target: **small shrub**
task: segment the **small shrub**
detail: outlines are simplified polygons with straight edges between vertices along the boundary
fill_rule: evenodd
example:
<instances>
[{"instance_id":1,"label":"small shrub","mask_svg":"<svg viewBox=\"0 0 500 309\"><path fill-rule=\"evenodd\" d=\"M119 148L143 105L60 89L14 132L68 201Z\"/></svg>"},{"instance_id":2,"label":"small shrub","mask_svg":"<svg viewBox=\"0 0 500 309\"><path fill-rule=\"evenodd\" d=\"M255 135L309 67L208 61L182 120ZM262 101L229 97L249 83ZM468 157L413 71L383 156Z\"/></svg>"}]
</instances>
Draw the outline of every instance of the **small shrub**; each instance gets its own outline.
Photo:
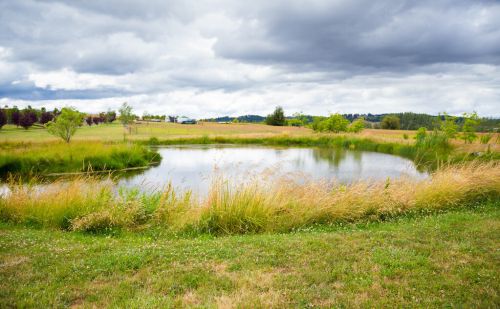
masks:
<instances>
[{"instance_id":1,"label":"small shrub","mask_svg":"<svg viewBox=\"0 0 500 309\"><path fill-rule=\"evenodd\" d=\"M482 135L481 134L480 140L481 144L488 144L489 142L492 138L494 134L492 133L487 133Z\"/></svg>"},{"instance_id":2,"label":"small shrub","mask_svg":"<svg viewBox=\"0 0 500 309\"><path fill-rule=\"evenodd\" d=\"M382 120L381 125L382 129L385 129L396 130L400 129L400 118L396 116L392 115L386 115Z\"/></svg>"}]
</instances>

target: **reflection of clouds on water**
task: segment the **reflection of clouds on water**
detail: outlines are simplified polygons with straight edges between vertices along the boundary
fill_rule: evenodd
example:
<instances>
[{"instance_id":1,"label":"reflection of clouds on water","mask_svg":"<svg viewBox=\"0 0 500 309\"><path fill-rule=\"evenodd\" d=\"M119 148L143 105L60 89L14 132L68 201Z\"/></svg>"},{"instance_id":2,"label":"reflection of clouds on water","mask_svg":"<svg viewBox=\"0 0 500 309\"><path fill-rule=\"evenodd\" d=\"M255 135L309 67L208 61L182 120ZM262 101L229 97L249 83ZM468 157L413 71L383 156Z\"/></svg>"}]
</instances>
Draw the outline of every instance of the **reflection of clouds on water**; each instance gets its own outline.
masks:
<instances>
[{"instance_id":1,"label":"reflection of clouds on water","mask_svg":"<svg viewBox=\"0 0 500 309\"><path fill-rule=\"evenodd\" d=\"M136 188L144 192L162 191L170 184L178 191L184 191L189 190L202 197L207 193L211 183L222 179L231 185L256 182L270 186L282 180L302 184L310 182L339 183L345 184L360 180L369 181L384 180L388 178L396 178L403 177L423 179L428 175L417 171L412 161L391 155L379 153L355 151L335 148L277 148L258 146L202 146L165 147L158 149L163 158L160 164L140 173L136 171L116 180L119 186L127 188ZM9 189L7 185L0 185L0 195L9 194ZM37 190L44 190L46 184L36 185Z\"/></svg>"},{"instance_id":2,"label":"reflection of clouds on water","mask_svg":"<svg viewBox=\"0 0 500 309\"><path fill-rule=\"evenodd\" d=\"M171 182L176 189L189 190L202 194L207 192L211 182L220 177L227 179L231 183L244 183L253 181L266 182L276 181L279 177L300 183L323 180L329 182L348 183L359 180L375 180L402 177L424 178L426 174L418 172L410 160L387 154L346 150L337 148L279 148L252 146L187 146L158 148L163 159L160 165L153 167L141 174L119 181L121 185L128 187L138 186L144 189L161 189Z\"/></svg>"}]
</instances>

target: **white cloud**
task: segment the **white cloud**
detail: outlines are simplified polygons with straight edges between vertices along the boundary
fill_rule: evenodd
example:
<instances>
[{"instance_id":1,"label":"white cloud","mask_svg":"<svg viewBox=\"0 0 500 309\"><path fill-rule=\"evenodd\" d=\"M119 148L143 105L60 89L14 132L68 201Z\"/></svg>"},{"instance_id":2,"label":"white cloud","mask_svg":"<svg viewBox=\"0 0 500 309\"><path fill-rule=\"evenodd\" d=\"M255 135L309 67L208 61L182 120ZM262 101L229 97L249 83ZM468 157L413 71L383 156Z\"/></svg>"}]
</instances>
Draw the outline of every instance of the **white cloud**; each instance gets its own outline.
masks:
<instances>
[{"instance_id":1,"label":"white cloud","mask_svg":"<svg viewBox=\"0 0 500 309\"><path fill-rule=\"evenodd\" d=\"M198 117L269 113L277 105L282 105L289 114L299 111L312 114L367 112L375 113L408 111L434 113L445 111L456 114L474 109L484 115L500 116L500 4L489 1L359 1L257 1L251 3L220 0L206 1L41 1L20 0L0 2L0 94L2 104L10 104L55 107L70 105L89 112L116 108L124 101L131 102L138 112L182 114Z\"/></svg>"}]
</instances>

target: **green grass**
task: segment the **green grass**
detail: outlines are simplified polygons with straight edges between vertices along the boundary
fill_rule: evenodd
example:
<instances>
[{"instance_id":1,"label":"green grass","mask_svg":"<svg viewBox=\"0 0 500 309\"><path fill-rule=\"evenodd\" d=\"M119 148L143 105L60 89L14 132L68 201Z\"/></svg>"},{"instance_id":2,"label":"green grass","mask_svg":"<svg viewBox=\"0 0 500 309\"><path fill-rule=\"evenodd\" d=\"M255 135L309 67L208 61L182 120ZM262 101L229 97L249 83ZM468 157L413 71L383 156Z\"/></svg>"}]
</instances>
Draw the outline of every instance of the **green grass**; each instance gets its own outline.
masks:
<instances>
[{"instance_id":1,"label":"green grass","mask_svg":"<svg viewBox=\"0 0 500 309\"><path fill-rule=\"evenodd\" d=\"M498 250L498 236L500 232L500 206L498 202L429 216L405 217L383 223L350 224L293 233L218 237L174 238L164 237L160 229L136 234L124 232L113 236L98 236L0 224L0 307L130 307L135 308L158 307L329 307L345 308L350 307L443 307L494 308L500 306L498 271L500 267L500 254Z\"/></svg>"},{"instance_id":2,"label":"green grass","mask_svg":"<svg viewBox=\"0 0 500 309\"><path fill-rule=\"evenodd\" d=\"M59 173L114 170L136 167L148 166L151 162L157 162L161 159L158 154L149 148L134 144L124 143L80 142L72 142L68 144L61 142L48 142L46 143L6 143L0 144L0 176L6 177L9 173L16 176L35 175L41 175L51 173Z\"/></svg>"}]
</instances>

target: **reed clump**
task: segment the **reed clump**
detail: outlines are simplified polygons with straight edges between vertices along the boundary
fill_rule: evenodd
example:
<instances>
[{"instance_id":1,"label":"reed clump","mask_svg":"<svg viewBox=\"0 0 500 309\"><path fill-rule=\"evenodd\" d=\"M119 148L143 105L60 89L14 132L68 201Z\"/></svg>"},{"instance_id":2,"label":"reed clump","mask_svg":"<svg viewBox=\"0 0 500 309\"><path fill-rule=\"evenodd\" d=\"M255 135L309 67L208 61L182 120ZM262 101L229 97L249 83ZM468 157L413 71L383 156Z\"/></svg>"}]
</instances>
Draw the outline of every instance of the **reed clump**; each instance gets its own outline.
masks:
<instances>
[{"instance_id":1,"label":"reed clump","mask_svg":"<svg viewBox=\"0 0 500 309\"><path fill-rule=\"evenodd\" d=\"M126 229L163 228L174 233L209 233L214 235L271 232L286 232L314 225L341 222L355 222L359 220L380 220L412 213L440 211L479 203L489 200L500 203L500 167L498 162L481 163L473 162L442 167L427 179L421 180L406 178L356 182L348 185L319 182L298 183L292 179L283 179L266 182L253 181L234 186L220 177L214 181L208 195L202 199L194 196L189 192L178 192L170 185L163 190L150 193L141 193L137 190L119 190L109 181L103 184L100 180L83 178L67 182L56 182L40 190L13 183L9 184L10 192L0 197L0 219L5 221L54 227L77 231L100 232L112 229Z\"/></svg>"}]
</instances>

